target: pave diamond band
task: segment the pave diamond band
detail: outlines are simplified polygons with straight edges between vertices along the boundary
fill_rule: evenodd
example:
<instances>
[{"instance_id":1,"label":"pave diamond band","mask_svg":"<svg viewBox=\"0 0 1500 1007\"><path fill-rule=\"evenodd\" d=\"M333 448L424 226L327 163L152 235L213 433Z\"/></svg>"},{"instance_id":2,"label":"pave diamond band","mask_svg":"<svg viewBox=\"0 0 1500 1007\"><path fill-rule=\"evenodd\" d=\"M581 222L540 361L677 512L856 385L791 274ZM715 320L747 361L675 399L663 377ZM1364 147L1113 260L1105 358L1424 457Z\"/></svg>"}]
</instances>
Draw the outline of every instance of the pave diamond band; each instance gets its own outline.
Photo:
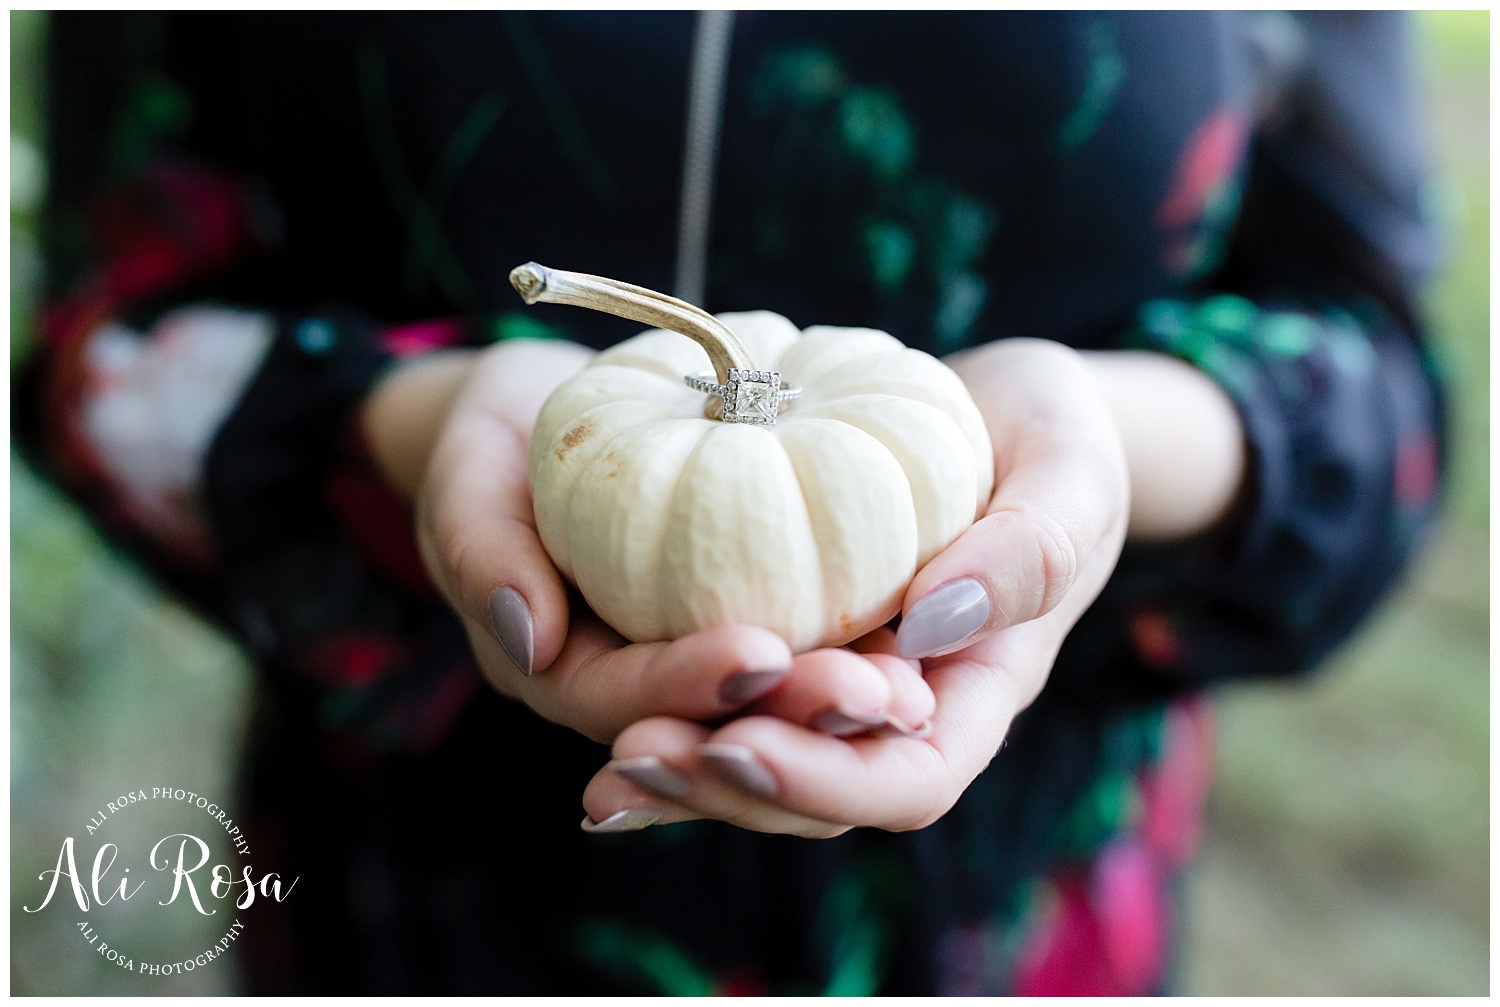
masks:
<instances>
[{"instance_id":1,"label":"pave diamond band","mask_svg":"<svg viewBox=\"0 0 1500 1007\"><path fill-rule=\"evenodd\" d=\"M718 384L714 371L706 370L694 375L684 375L684 383L692 389L720 397L723 401L723 421L728 422L770 425L775 423L780 403L798 397L802 391L801 387L783 382L779 372L731 368L728 373L728 385Z\"/></svg>"},{"instance_id":2,"label":"pave diamond band","mask_svg":"<svg viewBox=\"0 0 1500 1007\"><path fill-rule=\"evenodd\" d=\"M727 390L725 386L716 382L714 372L706 370L697 375L684 376L684 383L694 390L723 397ZM770 384L771 378L776 378L779 383L778 398L782 402L800 397L802 391L801 387L780 381L777 372L743 372L731 371L731 382L736 374L766 374L770 376L765 380Z\"/></svg>"}]
</instances>

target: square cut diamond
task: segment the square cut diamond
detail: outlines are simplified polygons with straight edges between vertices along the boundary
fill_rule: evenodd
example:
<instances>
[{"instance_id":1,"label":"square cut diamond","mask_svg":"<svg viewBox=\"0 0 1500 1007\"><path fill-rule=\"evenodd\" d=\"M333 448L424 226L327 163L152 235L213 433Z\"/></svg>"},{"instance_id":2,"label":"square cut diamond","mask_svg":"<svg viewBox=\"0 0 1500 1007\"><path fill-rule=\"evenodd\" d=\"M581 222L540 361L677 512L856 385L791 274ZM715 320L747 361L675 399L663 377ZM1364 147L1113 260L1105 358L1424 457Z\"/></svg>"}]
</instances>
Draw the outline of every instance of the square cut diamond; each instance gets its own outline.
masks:
<instances>
[{"instance_id":1,"label":"square cut diamond","mask_svg":"<svg viewBox=\"0 0 1500 1007\"><path fill-rule=\"evenodd\" d=\"M729 390L724 409L724 419L729 422L769 425L776 423L781 380L779 372L731 369L729 373Z\"/></svg>"}]
</instances>

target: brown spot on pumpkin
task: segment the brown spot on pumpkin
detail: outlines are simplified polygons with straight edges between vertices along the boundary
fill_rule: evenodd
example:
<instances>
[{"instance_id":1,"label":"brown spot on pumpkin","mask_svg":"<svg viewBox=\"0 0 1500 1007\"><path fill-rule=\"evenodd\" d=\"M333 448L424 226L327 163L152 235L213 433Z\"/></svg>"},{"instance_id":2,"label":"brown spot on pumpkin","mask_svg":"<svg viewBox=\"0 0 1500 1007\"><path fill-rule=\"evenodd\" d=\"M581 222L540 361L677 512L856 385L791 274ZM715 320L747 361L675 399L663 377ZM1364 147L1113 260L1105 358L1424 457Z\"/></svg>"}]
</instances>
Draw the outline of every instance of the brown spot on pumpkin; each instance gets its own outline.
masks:
<instances>
[{"instance_id":1,"label":"brown spot on pumpkin","mask_svg":"<svg viewBox=\"0 0 1500 1007\"><path fill-rule=\"evenodd\" d=\"M591 432L591 428L587 422L579 424L564 435L561 445L555 449L555 456L560 462L564 459L567 452L575 448L587 438Z\"/></svg>"},{"instance_id":2,"label":"brown spot on pumpkin","mask_svg":"<svg viewBox=\"0 0 1500 1007\"><path fill-rule=\"evenodd\" d=\"M847 612L840 612L838 616L838 621L841 631L846 634L852 633L855 627L854 621Z\"/></svg>"}]
</instances>

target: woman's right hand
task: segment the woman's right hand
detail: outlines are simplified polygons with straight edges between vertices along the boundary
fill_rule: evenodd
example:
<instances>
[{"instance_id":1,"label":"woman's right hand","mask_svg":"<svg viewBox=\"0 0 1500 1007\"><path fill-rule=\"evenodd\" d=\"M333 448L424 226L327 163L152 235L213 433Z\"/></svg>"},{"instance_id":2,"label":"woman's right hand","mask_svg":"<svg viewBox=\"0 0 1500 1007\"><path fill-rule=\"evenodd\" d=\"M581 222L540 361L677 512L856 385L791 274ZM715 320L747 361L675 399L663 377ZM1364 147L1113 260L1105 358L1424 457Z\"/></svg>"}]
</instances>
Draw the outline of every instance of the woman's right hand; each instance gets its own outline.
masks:
<instances>
[{"instance_id":1,"label":"woman's right hand","mask_svg":"<svg viewBox=\"0 0 1500 1007\"><path fill-rule=\"evenodd\" d=\"M430 576L462 620L478 664L492 686L547 718L606 744L630 724L655 715L704 722L719 721L766 696L759 708L810 726L847 727L831 710L869 717L878 711L915 724L930 711L930 693L912 668L892 657L886 670L865 660L802 662L793 682L791 651L777 635L757 627L724 625L669 642L629 644L570 594L537 535L527 465L531 431L542 404L556 387L587 363L591 351L566 342L516 340L481 351L442 353L405 364L375 387L364 408L364 423L374 456L394 488L414 500L417 538Z\"/></svg>"}]
</instances>

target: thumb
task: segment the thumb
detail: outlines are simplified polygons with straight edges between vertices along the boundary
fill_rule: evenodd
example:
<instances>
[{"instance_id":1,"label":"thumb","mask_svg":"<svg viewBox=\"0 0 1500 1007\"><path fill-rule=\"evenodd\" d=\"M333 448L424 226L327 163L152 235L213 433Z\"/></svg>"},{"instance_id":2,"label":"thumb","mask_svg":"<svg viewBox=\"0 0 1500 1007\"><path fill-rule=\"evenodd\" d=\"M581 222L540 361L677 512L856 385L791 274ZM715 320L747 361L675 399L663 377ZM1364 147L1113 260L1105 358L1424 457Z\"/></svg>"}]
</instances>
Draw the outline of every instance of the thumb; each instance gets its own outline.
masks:
<instances>
[{"instance_id":1,"label":"thumb","mask_svg":"<svg viewBox=\"0 0 1500 1007\"><path fill-rule=\"evenodd\" d=\"M1129 484L1119 433L1089 374L1073 375L1046 375L1054 380L1030 382L1028 390L1004 389L1005 411L985 409L997 452L997 489L984 516L920 571L907 591L897 642L902 657L922 659L967 647L990 634L1048 614L1074 589L1082 571L1098 558L1113 564L1129 516Z\"/></svg>"},{"instance_id":2,"label":"thumb","mask_svg":"<svg viewBox=\"0 0 1500 1007\"><path fill-rule=\"evenodd\" d=\"M567 635L569 612L566 588L537 534L527 473L525 440L512 426L483 411L475 411L454 418L435 451L417 505L418 536L424 560L441 591L472 632L478 630L498 641L510 663L523 675L548 666L557 658ZM506 669L484 667L493 684L507 692Z\"/></svg>"}]
</instances>

